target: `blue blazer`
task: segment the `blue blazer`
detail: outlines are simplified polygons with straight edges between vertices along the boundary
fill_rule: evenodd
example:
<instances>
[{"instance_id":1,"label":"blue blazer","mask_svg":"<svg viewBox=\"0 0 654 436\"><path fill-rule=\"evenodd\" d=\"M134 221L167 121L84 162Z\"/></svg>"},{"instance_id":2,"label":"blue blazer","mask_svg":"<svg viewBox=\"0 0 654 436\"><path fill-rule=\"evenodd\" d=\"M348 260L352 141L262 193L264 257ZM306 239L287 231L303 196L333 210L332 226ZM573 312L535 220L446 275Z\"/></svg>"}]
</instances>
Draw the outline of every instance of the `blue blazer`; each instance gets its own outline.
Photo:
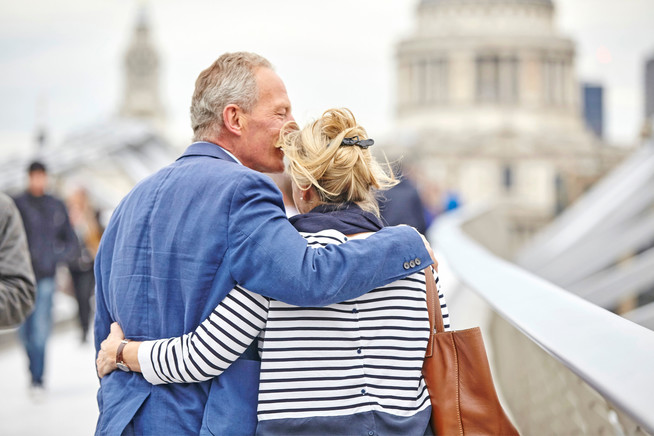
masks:
<instances>
[{"instance_id":1,"label":"blue blazer","mask_svg":"<svg viewBox=\"0 0 654 436\"><path fill-rule=\"evenodd\" d=\"M281 194L270 178L239 164L219 146L205 142L193 143L178 160L139 183L122 201L115 211L104 233L95 264L96 295L95 344L98 351L101 341L108 335L111 323L117 321L132 340L146 340L178 336L189 332L199 325L237 283L252 291L291 304L302 306L321 306L354 298L376 287L388 284L432 263L418 233L409 227L385 228L366 239L318 249L311 248L286 219ZM102 379L97 396L100 414L95 434L118 435L122 433L149 434L253 434L255 429L259 366L253 348L219 377L210 382L151 386L140 374L115 371Z\"/></svg>"}]
</instances>

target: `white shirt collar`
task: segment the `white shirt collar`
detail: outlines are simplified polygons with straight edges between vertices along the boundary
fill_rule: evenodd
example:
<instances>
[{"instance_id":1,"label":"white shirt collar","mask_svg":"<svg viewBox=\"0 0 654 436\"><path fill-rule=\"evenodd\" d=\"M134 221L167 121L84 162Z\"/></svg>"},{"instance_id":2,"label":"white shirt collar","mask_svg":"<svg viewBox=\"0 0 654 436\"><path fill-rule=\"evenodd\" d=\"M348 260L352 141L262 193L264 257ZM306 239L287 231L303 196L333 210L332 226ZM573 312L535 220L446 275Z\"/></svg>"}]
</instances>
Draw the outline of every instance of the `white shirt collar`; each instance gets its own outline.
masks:
<instances>
[{"instance_id":1,"label":"white shirt collar","mask_svg":"<svg viewBox=\"0 0 654 436\"><path fill-rule=\"evenodd\" d=\"M243 165L242 163L237 157L227 150L219 145L212 142L212 144L214 144L218 146L226 153L235 160L238 164ZM208 142L206 141L198 141L191 144L191 145L202 142Z\"/></svg>"}]
</instances>

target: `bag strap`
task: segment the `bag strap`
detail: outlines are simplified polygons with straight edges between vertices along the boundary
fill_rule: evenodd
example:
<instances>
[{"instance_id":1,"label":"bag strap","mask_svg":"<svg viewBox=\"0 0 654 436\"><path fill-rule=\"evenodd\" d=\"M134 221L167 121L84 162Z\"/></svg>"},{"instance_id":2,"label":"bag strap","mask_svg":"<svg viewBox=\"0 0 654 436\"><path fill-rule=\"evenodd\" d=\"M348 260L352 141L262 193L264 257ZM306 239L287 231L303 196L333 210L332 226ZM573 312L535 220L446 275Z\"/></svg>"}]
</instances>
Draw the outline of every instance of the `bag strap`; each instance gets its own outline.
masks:
<instances>
[{"instance_id":1,"label":"bag strap","mask_svg":"<svg viewBox=\"0 0 654 436\"><path fill-rule=\"evenodd\" d=\"M444 327L442 313L439 296L431 266L430 266L425 269L426 291L426 295L430 326L431 333L440 333L444 332Z\"/></svg>"}]
</instances>

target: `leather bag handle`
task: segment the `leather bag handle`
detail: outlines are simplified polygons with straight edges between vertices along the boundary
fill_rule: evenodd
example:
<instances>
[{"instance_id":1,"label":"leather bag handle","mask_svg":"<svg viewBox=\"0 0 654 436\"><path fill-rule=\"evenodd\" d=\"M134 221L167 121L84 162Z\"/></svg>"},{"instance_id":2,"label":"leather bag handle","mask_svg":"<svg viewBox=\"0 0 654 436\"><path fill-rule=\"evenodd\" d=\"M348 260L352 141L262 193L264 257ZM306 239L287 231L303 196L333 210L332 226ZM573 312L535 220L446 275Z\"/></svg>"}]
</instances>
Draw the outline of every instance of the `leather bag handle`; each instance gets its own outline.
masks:
<instances>
[{"instance_id":1,"label":"leather bag handle","mask_svg":"<svg viewBox=\"0 0 654 436\"><path fill-rule=\"evenodd\" d=\"M440 333L444 332L444 326L441 307L432 267L430 265L425 271L427 305L429 314L430 326L432 333Z\"/></svg>"},{"instance_id":2,"label":"leather bag handle","mask_svg":"<svg viewBox=\"0 0 654 436\"><path fill-rule=\"evenodd\" d=\"M435 334L444 332L444 326L442 316L442 312L438 296L438 292L431 265L425 269L426 293L426 297L429 320L430 328L430 333L425 356L427 358L432 357L433 353L433 348L434 336Z\"/></svg>"}]
</instances>

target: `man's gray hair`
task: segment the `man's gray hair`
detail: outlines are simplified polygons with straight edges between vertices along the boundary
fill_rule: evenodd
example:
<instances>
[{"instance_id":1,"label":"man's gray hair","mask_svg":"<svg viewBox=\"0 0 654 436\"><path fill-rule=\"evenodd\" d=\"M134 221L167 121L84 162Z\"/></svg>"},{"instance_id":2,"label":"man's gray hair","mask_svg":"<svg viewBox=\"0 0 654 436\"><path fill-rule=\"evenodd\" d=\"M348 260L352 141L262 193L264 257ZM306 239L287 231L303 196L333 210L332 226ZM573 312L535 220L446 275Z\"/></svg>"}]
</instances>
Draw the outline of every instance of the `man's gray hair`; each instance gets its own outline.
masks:
<instances>
[{"instance_id":1,"label":"man's gray hair","mask_svg":"<svg viewBox=\"0 0 654 436\"><path fill-rule=\"evenodd\" d=\"M268 60L257 54L246 52L224 53L209 67L200 73L197 79L190 109L191 124L194 134L194 141L214 139L219 135L224 124L223 111L226 106L232 104L237 105L247 113L251 111L257 103L258 95L258 89L254 73L257 68L273 68Z\"/></svg>"}]
</instances>

